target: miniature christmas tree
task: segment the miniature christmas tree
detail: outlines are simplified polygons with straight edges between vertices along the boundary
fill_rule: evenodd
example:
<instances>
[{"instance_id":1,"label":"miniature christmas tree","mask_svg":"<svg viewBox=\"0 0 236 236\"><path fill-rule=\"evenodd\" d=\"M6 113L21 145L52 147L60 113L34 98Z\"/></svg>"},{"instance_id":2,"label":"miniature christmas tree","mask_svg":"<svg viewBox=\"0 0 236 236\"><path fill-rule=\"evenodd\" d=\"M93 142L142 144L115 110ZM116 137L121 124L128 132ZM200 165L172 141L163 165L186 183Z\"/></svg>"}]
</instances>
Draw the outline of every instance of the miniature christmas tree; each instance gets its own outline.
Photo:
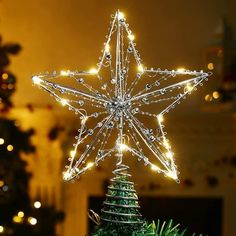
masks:
<instances>
[{"instance_id":1,"label":"miniature christmas tree","mask_svg":"<svg viewBox=\"0 0 236 236\"><path fill-rule=\"evenodd\" d=\"M139 208L140 208L137 194L134 188L134 183L129 180L130 175L128 174L126 170L128 167L123 165L119 167L114 171L115 177L111 179L111 184L108 188L108 190L102 211L101 219L102 223L101 227L107 231L113 231L114 235L118 235L128 233L139 230L143 223L142 216L139 212ZM118 229L118 231L115 230Z\"/></svg>"}]
</instances>

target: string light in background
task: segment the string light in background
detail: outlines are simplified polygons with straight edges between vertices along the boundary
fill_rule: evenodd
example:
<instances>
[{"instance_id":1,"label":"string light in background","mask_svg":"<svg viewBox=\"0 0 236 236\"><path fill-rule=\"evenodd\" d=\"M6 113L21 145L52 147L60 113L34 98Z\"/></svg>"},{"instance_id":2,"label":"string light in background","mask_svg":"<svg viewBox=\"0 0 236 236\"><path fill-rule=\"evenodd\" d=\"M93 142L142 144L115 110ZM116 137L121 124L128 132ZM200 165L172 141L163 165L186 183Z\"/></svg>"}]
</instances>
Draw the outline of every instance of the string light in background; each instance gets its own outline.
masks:
<instances>
[{"instance_id":1,"label":"string light in background","mask_svg":"<svg viewBox=\"0 0 236 236\"><path fill-rule=\"evenodd\" d=\"M38 209L41 208L41 204L42 205L40 201L35 201L34 204L34 208Z\"/></svg>"},{"instance_id":2,"label":"string light in background","mask_svg":"<svg viewBox=\"0 0 236 236\"><path fill-rule=\"evenodd\" d=\"M3 180L0 180L0 187L3 187L5 183L4 182Z\"/></svg>"},{"instance_id":3,"label":"string light in background","mask_svg":"<svg viewBox=\"0 0 236 236\"><path fill-rule=\"evenodd\" d=\"M14 148L13 145L9 144L8 146L7 144L7 149L9 152L13 151Z\"/></svg>"},{"instance_id":4,"label":"string light in background","mask_svg":"<svg viewBox=\"0 0 236 236\"><path fill-rule=\"evenodd\" d=\"M205 101L208 102L212 102L214 98L216 100L220 98L220 93L217 91L215 91L211 94L206 94L205 97Z\"/></svg>"},{"instance_id":5,"label":"string light in background","mask_svg":"<svg viewBox=\"0 0 236 236\"><path fill-rule=\"evenodd\" d=\"M23 222L23 217L19 217L17 214L16 216L13 216L12 220L14 221L12 222L19 224Z\"/></svg>"},{"instance_id":6,"label":"string light in background","mask_svg":"<svg viewBox=\"0 0 236 236\"><path fill-rule=\"evenodd\" d=\"M0 138L0 145L3 145L5 141L3 138Z\"/></svg>"},{"instance_id":7,"label":"string light in background","mask_svg":"<svg viewBox=\"0 0 236 236\"><path fill-rule=\"evenodd\" d=\"M37 219L33 217L29 217L28 219L28 223L32 225L33 226L37 224Z\"/></svg>"},{"instance_id":8,"label":"string light in background","mask_svg":"<svg viewBox=\"0 0 236 236\"><path fill-rule=\"evenodd\" d=\"M18 217L23 218L25 214L24 213L23 211L19 211L17 215Z\"/></svg>"},{"instance_id":9,"label":"string light in background","mask_svg":"<svg viewBox=\"0 0 236 236\"><path fill-rule=\"evenodd\" d=\"M0 234L4 233L5 229L1 224L0 227Z\"/></svg>"},{"instance_id":10,"label":"string light in background","mask_svg":"<svg viewBox=\"0 0 236 236\"><path fill-rule=\"evenodd\" d=\"M220 98L220 93L218 91L214 91L212 95L214 99L216 99Z\"/></svg>"},{"instance_id":11,"label":"string light in background","mask_svg":"<svg viewBox=\"0 0 236 236\"><path fill-rule=\"evenodd\" d=\"M211 61L209 64L208 62L207 68L210 70L214 70L214 65Z\"/></svg>"}]
</instances>

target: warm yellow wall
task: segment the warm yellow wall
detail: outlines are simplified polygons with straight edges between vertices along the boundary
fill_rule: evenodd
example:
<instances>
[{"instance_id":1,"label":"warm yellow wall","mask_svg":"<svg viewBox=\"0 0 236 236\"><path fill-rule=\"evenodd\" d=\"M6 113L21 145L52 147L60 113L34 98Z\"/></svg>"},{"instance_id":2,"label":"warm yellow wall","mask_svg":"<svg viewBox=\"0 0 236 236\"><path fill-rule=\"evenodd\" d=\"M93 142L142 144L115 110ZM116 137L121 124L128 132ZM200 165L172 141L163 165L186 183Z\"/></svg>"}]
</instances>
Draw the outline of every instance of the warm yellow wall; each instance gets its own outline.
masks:
<instances>
[{"instance_id":1,"label":"warm yellow wall","mask_svg":"<svg viewBox=\"0 0 236 236\"><path fill-rule=\"evenodd\" d=\"M56 200L59 206L67 212L67 219L60 231L63 236L84 236L86 231L87 213L87 195L92 194L102 194L101 187L102 180L108 175L101 174L97 176L93 171L81 182L69 186L61 183L61 160L66 157L60 147L61 143L57 141L50 145L45 138L47 132L56 122L67 123L68 119L73 119L66 110L62 113L53 111L44 110L43 105L50 103L56 105L52 98L32 87L30 77L32 73L49 70L88 68L96 64L103 43L109 20L109 15L119 8L124 11L137 39L137 44L146 65L170 68L184 65L188 68L204 69L204 49L212 37L212 33L222 15L226 14L232 24L236 29L235 6L234 0L188 1L184 0L172 1L143 1L131 0L113 1L103 0L99 1L59 0L0 0L0 33L5 41L9 40L21 43L23 47L21 54L14 59L11 68L18 78L18 89L14 98L17 107L12 116L20 119L23 127L35 127L37 133L33 140L38 146L38 151L34 159L30 159L30 167L34 174L31 185L31 193L33 197L36 193L38 188L48 189L49 194L56 192ZM231 130L235 125L235 119L230 115L223 117L217 113L212 115L202 114L201 118L192 120L193 117L180 117L179 123L173 122L178 125L169 129L176 131L169 132L175 139L174 143L182 177L194 175L198 183L196 187L191 190L184 190L179 186L160 177L154 177L152 173L143 167L134 167L145 174L146 180L133 176L139 185L151 180L166 182L167 187L155 194L160 194L202 196L221 196L225 199L224 218L225 223L224 236L235 236L234 223L236 209L235 196L235 181L223 180L221 187L215 190L210 190L204 185L203 180L205 174L214 171L206 167L203 173L191 169L190 161L186 165L184 160L195 160L202 157L212 159L226 153L235 151L235 132ZM20 107L28 103L32 103L39 106L33 114ZM222 137L218 130L219 126L225 127L233 133L225 131ZM208 87L201 89L201 97L203 97L204 91L212 89ZM179 124L189 131L184 134ZM200 130L197 136L194 130L196 126ZM138 190L139 194L152 194L148 192L142 192ZM208 132L209 125L214 132ZM48 168L53 165L53 172ZM196 111L201 110L197 106Z\"/></svg>"},{"instance_id":2,"label":"warm yellow wall","mask_svg":"<svg viewBox=\"0 0 236 236\"><path fill-rule=\"evenodd\" d=\"M234 16L235 1L231 0L189 1L182 0L166 1L149 0L145 1L129 0L112 1L104 0L99 1L93 0L86 1L70 0L1 0L0 5L0 32L6 40L16 41L22 44L23 51L14 61L12 68L19 77L18 91L15 96L15 103L24 104L30 100L36 103L45 103L52 102L45 96L41 96L39 91L32 90L30 79L31 74L43 71L66 68L75 69L79 68L86 69L95 65L103 44L111 14L119 8L124 11L136 37L138 46L144 61L144 65L172 68L183 66L198 69L204 68L204 49L212 37L214 29L218 26L220 17L226 14L231 24L236 27L236 20Z\"/></svg>"}]
</instances>

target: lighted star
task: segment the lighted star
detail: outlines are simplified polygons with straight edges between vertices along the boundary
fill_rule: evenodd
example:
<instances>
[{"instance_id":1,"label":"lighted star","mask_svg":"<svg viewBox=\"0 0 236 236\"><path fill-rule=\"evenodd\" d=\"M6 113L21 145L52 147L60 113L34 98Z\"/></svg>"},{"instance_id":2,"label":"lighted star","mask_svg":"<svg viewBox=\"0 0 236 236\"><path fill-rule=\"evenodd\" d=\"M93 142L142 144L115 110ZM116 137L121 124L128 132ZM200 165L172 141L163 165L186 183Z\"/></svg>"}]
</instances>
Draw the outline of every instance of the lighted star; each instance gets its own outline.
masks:
<instances>
[{"instance_id":1,"label":"lighted star","mask_svg":"<svg viewBox=\"0 0 236 236\"><path fill-rule=\"evenodd\" d=\"M209 75L208 73L193 71L182 69L174 70L148 69L142 62L139 53L136 48L135 37L129 28L123 13L117 11L112 18L102 53L97 66L87 71L73 71L65 70L60 72L56 72L36 75L32 77L33 82L41 88L50 93L58 101L80 116L80 127L73 148L69 156L69 163L64 174L64 180L70 180L79 176L95 164L97 165L108 156L115 155L117 158L117 167L122 165L123 152L129 152L147 165L154 171L161 173L178 181L178 173L174 160L174 156L169 142L163 129L163 123L164 115L176 106L188 94L195 90L197 85L201 84ZM96 158L91 159L91 155ZM78 152L79 145L81 147Z\"/></svg>"}]
</instances>

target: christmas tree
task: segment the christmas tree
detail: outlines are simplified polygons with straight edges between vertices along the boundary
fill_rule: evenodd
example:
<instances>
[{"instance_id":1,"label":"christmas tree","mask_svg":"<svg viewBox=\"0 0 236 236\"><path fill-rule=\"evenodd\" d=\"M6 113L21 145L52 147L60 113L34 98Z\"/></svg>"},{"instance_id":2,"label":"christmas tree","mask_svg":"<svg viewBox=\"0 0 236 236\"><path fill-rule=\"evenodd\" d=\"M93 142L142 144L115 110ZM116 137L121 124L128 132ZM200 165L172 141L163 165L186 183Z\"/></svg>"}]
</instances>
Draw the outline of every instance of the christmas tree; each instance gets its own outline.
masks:
<instances>
[{"instance_id":1,"label":"christmas tree","mask_svg":"<svg viewBox=\"0 0 236 236\"><path fill-rule=\"evenodd\" d=\"M27 163L21 159L21 153L31 153L35 151L35 147L30 142L30 137L35 132L31 129L27 131L22 131L16 121L7 118L7 111L12 107L11 96L15 90L16 77L7 69L10 63L10 59L9 56L17 54L21 48L19 44L3 44L0 37L0 108L1 112L0 123L0 207L1 211L0 218L0 234L5 236L9 235L14 236L51 236L55 235L55 225L62 217L62 213L55 210L54 207L46 207L42 206L41 201L36 201L33 205L31 202L28 191L30 177L31 175L26 170Z\"/></svg>"}]
</instances>

